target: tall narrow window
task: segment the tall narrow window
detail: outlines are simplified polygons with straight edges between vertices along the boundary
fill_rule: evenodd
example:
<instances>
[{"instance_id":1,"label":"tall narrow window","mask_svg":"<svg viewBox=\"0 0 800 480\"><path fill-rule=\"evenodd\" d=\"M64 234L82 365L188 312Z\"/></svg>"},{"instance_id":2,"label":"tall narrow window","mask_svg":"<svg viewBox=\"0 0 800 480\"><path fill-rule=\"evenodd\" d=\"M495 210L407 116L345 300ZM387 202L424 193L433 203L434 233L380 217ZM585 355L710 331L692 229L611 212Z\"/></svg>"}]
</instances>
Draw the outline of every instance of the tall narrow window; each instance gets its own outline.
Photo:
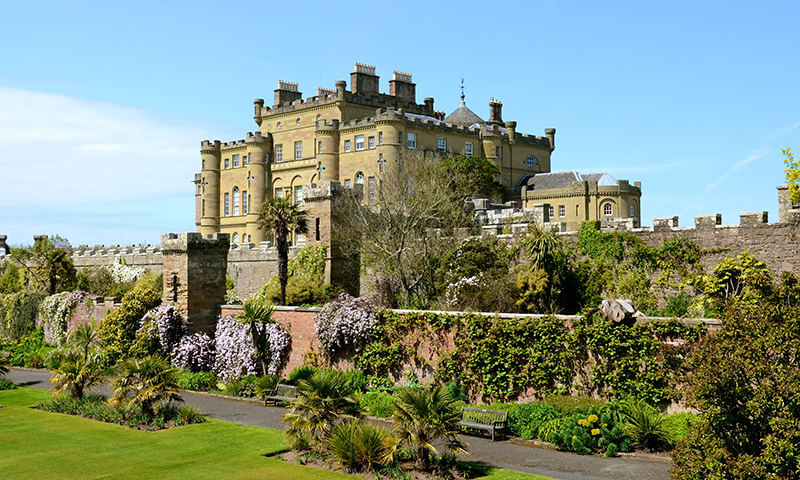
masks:
<instances>
[{"instance_id":1,"label":"tall narrow window","mask_svg":"<svg viewBox=\"0 0 800 480\"><path fill-rule=\"evenodd\" d=\"M238 233L234 233L232 239L232 243L235 244L239 244L239 235Z\"/></svg>"},{"instance_id":2,"label":"tall narrow window","mask_svg":"<svg viewBox=\"0 0 800 480\"><path fill-rule=\"evenodd\" d=\"M355 138L356 150L364 150L364 135L357 135Z\"/></svg>"},{"instance_id":3,"label":"tall narrow window","mask_svg":"<svg viewBox=\"0 0 800 480\"><path fill-rule=\"evenodd\" d=\"M229 169L230 167L230 159L226 158L225 160L224 158L224 167L225 169Z\"/></svg>"},{"instance_id":4,"label":"tall narrow window","mask_svg":"<svg viewBox=\"0 0 800 480\"><path fill-rule=\"evenodd\" d=\"M278 144L276 145L275 146L275 161L278 162L282 162L283 152L282 144Z\"/></svg>"},{"instance_id":5,"label":"tall narrow window","mask_svg":"<svg viewBox=\"0 0 800 480\"><path fill-rule=\"evenodd\" d=\"M375 138L374 136L370 136L369 138L368 136L368 146L370 149L374 149L375 147Z\"/></svg>"},{"instance_id":6,"label":"tall narrow window","mask_svg":"<svg viewBox=\"0 0 800 480\"><path fill-rule=\"evenodd\" d=\"M320 219L318 216L315 220L315 237L316 241L320 241Z\"/></svg>"},{"instance_id":7,"label":"tall narrow window","mask_svg":"<svg viewBox=\"0 0 800 480\"><path fill-rule=\"evenodd\" d=\"M630 207L630 215L631 217L635 217L635 205L631 204Z\"/></svg>"},{"instance_id":8,"label":"tall narrow window","mask_svg":"<svg viewBox=\"0 0 800 480\"><path fill-rule=\"evenodd\" d=\"M224 194L224 215L225 217L229 216L230 195L227 191Z\"/></svg>"},{"instance_id":9,"label":"tall narrow window","mask_svg":"<svg viewBox=\"0 0 800 480\"><path fill-rule=\"evenodd\" d=\"M349 179L345 179L344 183L346 188L352 187L351 186L351 180Z\"/></svg>"},{"instance_id":10,"label":"tall narrow window","mask_svg":"<svg viewBox=\"0 0 800 480\"><path fill-rule=\"evenodd\" d=\"M349 140L345 140L344 147L344 151L346 152L350 152L351 150L351 141Z\"/></svg>"},{"instance_id":11,"label":"tall narrow window","mask_svg":"<svg viewBox=\"0 0 800 480\"><path fill-rule=\"evenodd\" d=\"M283 192L283 188L276 188L275 191L275 198L282 198L284 197Z\"/></svg>"},{"instance_id":12,"label":"tall narrow window","mask_svg":"<svg viewBox=\"0 0 800 480\"><path fill-rule=\"evenodd\" d=\"M203 199L202 202L202 207L201 216L204 217L205 217L205 199Z\"/></svg>"},{"instance_id":13,"label":"tall narrow window","mask_svg":"<svg viewBox=\"0 0 800 480\"><path fill-rule=\"evenodd\" d=\"M551 205L550 204L548 211L548 215L551 220L554 218L554 207Z\"/></svg>"},{"instance_id":14,"label":"tall narrow window","mask_svg":"<svg viewBox=\"0 0 800 480\"><path fill-rule=\"evenodd\" d=\"M249 156L247 155L243 155L242 158L242 166L247 166L249 161Z\"/></svg>"},{"instance_id":15,"label":"tall narrow window","mask_svg":"<svg viewBox=\"0 0 800 480\"><path fill-rule=\"evenodd\" d=\"M371 176L369 177L368 178L368 193L369 205L375 205L375 177Z\"/></svg>"},{"instance_id":16,"label":"tall narrow window","mask_svg":"<svg viewBox=\"0 0 800 480\"><path fill-rule=\"evenodd\" d=\"M247 216L248 212L248 194L246 190L242 191L242 214Z\"/></svg>"},{"instance_id":17,"label":"tall narrow window","mask_svg":"<svg viewBox=\"0 0 800 480\"><path fill-rule=\"evenodd\" d=\"M302 149L302 141L296 141L295 143L294 141L295 156L295 160L299 160L303 158Z\"/></svg>"},{"instance_id":18,"label":"tall narrow window","mask_svg":"<svg viewBox=\"0 0 800 480\"><path fill-rule=\"evenodd\" d=\"M240 191L237 186L233 190L233 215L236 216L240 215Z\"/></svg>"},{"instance_id":19,"label":"tall narrow window","mask_svg":"<svg viewBox=\"0 0 800 480\"><path fill-rule=\"evenodd\" d=\"M239 154L235 154L233 155L232 156L233 168L238 168L240 165L240 158Z\"/></svg>"},{"instance_id":20,"label":"tall narrow window","mask_svg":"<svg viewBox=\"0 0 800 480\"><path fill-rule=\"evenodd\" d=\"M378 140L379 145L383 145L383 132L379 132L379 142Z\"/></svg>"},{"instance_id":21,"label":"tall narrow window","mask_svg":"<svg viewBox=\"0 0 800 480\"><path fill-rule=\"evenodd\" d=\"M613 208L611 204L609 203L605 203L603 207L604 209L604 215L607 216L612 216L613 214Z\"/></svg>"},{"instance_id":22,"label":"tall narrow window","mask_svg":"<svg viewBox=\"0 0 800 480\"><path fill-rule=\"evenodd\" d=\"M440 151L446 151L446 139L444 138L438 138L437 143L437 149Z\"/></svg>"},{"instance_id":23,"label":"tall narrow window","mask_svg":"<svg viewBox=\"0 0 800 480\"><path fill-rule=\"evenodd\" d=\"M412 133L408 133L408 143L407 145L409 149L416 149L417 147L417 138L416 134Z\"/></svg>"},{"instance_id":24,"label":"tall narrow window","mask_svg":"<svg viewBox=\"0 0 800 480\"><path fill-rule=\"evenodd\" d=\"M470 156L474 155L473 154L473 146L472 142L465 142L465 155Z\"/></svg>"},{"instance_id":25,"label":"tall narrow window","mask_svg":"<svg viewBox=\"0 0 800 480\"><path fill-rule=\"evenodd\" d=\"M322 153L322 143L320 140L318 143L318 153Z\"/></svg>"},{"instance_id":26,"label":"tall narrow window","mask_svg":"<svg viewBox=\"0 0 800 480\"><path fill-rule=\"evenodd\" d=\"M303 198L303 193L302 186L295 186L295 195L294 202L299 205L302 204Z\"/></svg>"}]
</instances>

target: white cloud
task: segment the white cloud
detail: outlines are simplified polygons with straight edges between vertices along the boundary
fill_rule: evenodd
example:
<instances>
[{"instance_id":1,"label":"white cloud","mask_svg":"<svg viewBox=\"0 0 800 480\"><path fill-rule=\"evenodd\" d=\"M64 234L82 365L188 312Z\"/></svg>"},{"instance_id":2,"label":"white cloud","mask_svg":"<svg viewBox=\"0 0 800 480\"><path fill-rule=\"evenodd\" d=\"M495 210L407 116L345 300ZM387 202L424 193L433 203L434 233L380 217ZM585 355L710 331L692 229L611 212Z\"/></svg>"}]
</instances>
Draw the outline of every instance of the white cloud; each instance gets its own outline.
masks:
<instances>
[{"instance_id":1,"label":"white cloud","mask_svg":"<svg viewBox=\"0 0 800 480\"><path fill-rule=\"evenodd\" d=\"M179 194L192 195L193 173L199 170L199 142L207 137L208 127L196 120L164 117L148 111L110 103L25 90L0 87L0 189L3 193L5 208L17 205L78 204L137 200Z\"/></svg>"}]
</instances>

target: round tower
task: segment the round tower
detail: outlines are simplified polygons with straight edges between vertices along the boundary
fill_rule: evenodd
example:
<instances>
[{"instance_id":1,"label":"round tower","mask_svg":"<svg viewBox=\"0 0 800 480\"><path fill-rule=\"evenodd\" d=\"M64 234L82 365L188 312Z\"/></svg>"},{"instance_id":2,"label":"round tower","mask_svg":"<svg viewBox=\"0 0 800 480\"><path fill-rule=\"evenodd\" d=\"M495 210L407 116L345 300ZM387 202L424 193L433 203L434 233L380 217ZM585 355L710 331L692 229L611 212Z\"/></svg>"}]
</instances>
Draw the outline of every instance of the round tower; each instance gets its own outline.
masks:
<instances>
[{"instance_id":1,"label":"round tower","mask_svg":"<svg viewBox=\"0 0 800 480\"><path fill-rule=\"evenodd\" d=\"M272 146L272 139L271 134L263 135L258 131L253 134L248 132L246 142L249 160L248 167L248 191L249 197L248 201L247 232L252 242L257 244L265 240L265 232L257 226L259 213L266 196L268 184L266 163L267 155Z\"/></svg>"},{"instance_id":2,"label":"round tower","mask_svg":"<svg viewBox=\"0 0 800 480\"><path fill-rule=\"evenodd\" d=\"M332 181L339 181L339 147L340 143L339 126L339 119L332 119L330 125L321 119L317 121L315 139L317 143L317 155L318 165L316 166L319 177L317 183Z\"/></svg>"},{"instance_id":3,"label":"round tower","mask_svg":"<svg viewBox=\"0 0 800 480\"><path fill-rule=\"evenodd\" d=\"M380 111L376 112L375 119L376 126L383 141L379 141L378 152L382 157L382 162L398 162L404 145L404 126L407 121L402 108L396 113L394 109L390 108L382 114Z\"/></svg>"},{"instance_id":4,"label":"round tower","mask_svg":"<svg viewBox=\"0 0 800 480\"><path fill-rule=\"evenodd\" d=\"M201 224L200 233L205 235L219 232L220 228L220 164L221 158L220 145L220 141L216 140L212 143L205 139L201 144L202 171L201 176Z\"/></svg>"}]
</instances>

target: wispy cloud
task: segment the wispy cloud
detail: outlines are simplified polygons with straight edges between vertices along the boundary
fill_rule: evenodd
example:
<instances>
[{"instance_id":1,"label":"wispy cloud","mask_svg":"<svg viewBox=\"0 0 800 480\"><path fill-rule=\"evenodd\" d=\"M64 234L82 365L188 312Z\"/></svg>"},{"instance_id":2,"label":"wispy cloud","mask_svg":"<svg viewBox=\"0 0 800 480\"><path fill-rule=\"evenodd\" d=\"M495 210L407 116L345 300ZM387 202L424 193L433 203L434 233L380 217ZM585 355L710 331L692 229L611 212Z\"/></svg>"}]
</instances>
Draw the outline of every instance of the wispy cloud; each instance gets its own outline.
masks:
<instances>
[{"instance_id":1,"label":"wispy cloud","mask_svg":"<svg viewBox=\"0 0 800 480\"><path fill-rule=\"evenodd\" d=\"M598 166L579 169L581 173L598 172L608 172L615 176L626 174L635 174L658 173L676 171L684 169L689 166L696 165L699 161L686 159L674 162L655 164L649 164L605 166Z\"/></svg>"}]
</instances>

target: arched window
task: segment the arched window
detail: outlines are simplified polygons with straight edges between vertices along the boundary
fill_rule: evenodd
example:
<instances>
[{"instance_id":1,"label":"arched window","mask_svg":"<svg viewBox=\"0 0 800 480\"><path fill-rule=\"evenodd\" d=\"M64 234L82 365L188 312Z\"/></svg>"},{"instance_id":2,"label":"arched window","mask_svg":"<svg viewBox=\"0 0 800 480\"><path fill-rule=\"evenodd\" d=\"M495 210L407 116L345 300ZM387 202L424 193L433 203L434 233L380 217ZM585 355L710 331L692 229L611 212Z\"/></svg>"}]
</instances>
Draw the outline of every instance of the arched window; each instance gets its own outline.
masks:
<instances>
[{"instance_id":1,"label":"arched window","mask_svg":"<svg viewBox=\"0 0 800 480\"><path fill-rule=\"evenodd\" d=\"M631 217L635 217L636 208L634 204L631 204L630 207L630 215Z\"/></svg>"},{"instance_id":2,"label":"arched window","mask_svg":"<svg viewBox=\"0 0 800 480\"><path fill-rule=\"evenodd\" d=\"M613 208L611 204L609 203L605 203L603 207L604 215L607 216L612 216L613 214Z\"/></svg>"},{"instance_id":3,"label":"arched window","mask_svg":"<svg viewBox=\"0 0 800 480\"><path fill-rule=\"evenodd\" d=\"M233 216L237 216L240 215L240 192L238 188L239 187L234 187L232 194L233 198Z\"/></svg>"},{"instance_id":4,"label":"arched window","mask_svg":"<svg viewBox=\"0 0 800 480\"><path fill-rule=\"evenodd\" d=\"M234 233L232 237L232 243L235 244L239 244L239 235L238 233Z\"/></svg>"},{"instance_id":5,"label":"arched window","mask_svg":"<svg viewBox=\"0 0 800 480\"><path fill-rule=\"evenodd\" d=\"M282 123L281 122L277 122L276 127L278 128L276 129L281 129L282 125Z\"/></svg>"},{"instance_id":6,"label":"arched window","mask_svg":"<svg viewBox=\"0 0 800 480\"><path fill-rule=\"evenodd\" d=\"M321 113L320 115L319 113L316 117L317 122L318 121L322 119Z\"/></svg>"},{"instance_id":7,"label":"arched window","mask_svg":"<svg viewBox=\"0 0 800 480\"><path fill-rule=\"evenodd\" d=\"M364 176L363 172L360 172L360 171L356 173L355 178L355 183L358 184L363 185L364 183Z\"/></svg>"}]
</instances>

